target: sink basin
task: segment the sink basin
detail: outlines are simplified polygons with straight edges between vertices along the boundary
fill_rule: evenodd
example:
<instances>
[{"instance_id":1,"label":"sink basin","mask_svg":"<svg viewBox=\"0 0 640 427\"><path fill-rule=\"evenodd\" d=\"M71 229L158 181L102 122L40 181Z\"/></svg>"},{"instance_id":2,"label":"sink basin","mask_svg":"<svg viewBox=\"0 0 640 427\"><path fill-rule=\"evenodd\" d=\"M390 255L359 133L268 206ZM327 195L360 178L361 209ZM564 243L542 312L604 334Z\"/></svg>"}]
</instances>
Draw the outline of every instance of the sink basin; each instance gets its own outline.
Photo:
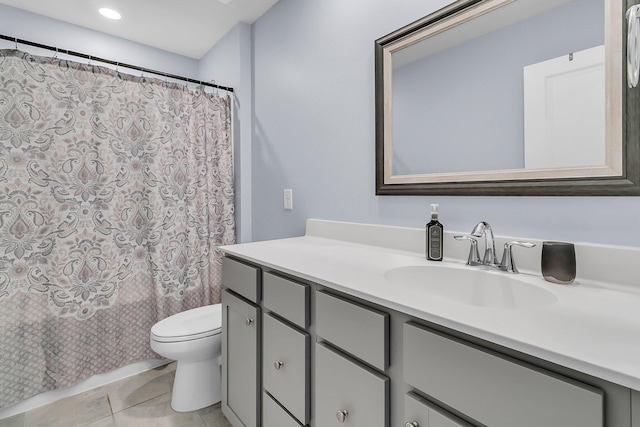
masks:
<instances>
[{"instance_id":1,"label":"sink basin","mask_svg":"<svg viewBox=\"0 0 640 427\"><path fill-rule=\"evenodd\" d=\"M389 283L400 290L416 293L416 297L431 296L457 303L481 307L511 309L520 309L535 308L554 304L557 300L556 296L550 291L532 284L508 273L471 268L454 267L435 265L402 266L388 271L383 275Z\"/></svg>"}]
</instances>

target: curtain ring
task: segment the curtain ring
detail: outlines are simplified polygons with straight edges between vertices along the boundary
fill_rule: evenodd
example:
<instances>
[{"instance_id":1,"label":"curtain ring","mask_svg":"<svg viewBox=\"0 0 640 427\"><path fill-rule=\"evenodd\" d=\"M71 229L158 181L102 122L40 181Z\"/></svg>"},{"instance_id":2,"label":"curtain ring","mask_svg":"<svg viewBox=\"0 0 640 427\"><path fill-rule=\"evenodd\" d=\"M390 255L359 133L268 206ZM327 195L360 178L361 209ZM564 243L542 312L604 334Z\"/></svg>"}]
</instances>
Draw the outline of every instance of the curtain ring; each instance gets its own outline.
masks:
<instances>
[{"instance_id":1,"label":"curtain ring","mask_svg":"<svg viewBox=\"0 0 640 427\"><path fill-rule=\"evenodd\" d=\"M215 93L219 98L220 95L220 91L219 93L220 87L217 85L216 84L215 79L213 79L209 82L212 83L214 85L214 89Z\"/></svg>"},{"instance_id":2,"label":"curtain ring","mask_svg":"<svg viewBox=\"0 0 640 427\"><path fill-rule=\"evenodd\" d=\"M18 37L14 38L15 44L15 50L18 50L18 40L17 38Z\"/></svg>"},{"instance_id":3,"label":"curtain ring","mask_svg":"<svg viewBox=\"0 0 640 427\"><path fill-rule=\"evenodd\" d=\"M53 57L53 59L57 59L58 55L58 47L56 47L55 53Z\"/></svg>"}]
</instances>

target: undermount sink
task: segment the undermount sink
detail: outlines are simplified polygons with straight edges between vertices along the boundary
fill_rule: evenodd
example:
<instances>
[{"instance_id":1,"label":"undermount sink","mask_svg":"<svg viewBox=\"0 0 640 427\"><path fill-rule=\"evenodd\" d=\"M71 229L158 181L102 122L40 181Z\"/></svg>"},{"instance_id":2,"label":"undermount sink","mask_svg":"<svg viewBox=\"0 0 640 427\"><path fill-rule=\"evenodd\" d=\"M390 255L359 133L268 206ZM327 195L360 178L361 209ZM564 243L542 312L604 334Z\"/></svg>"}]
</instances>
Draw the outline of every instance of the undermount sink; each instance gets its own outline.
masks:
<instances>
[{"instance_id":1,"label":"undermount sink","mask_svg":"<svg viewBox=\"0 0 640 427\"><path fill-rule=\"evenodd\" d=\"M384 273L385 279L395 287L407 291L414 292L422 297L426 294L431 296L466 305L491 308L518 309L536 308L554 304L557 300L556 296L550 291L519 279L507 273L473 268L465 268L440 265L418 265L401 267L389 270Z\"/></svg>"}]
</instances>

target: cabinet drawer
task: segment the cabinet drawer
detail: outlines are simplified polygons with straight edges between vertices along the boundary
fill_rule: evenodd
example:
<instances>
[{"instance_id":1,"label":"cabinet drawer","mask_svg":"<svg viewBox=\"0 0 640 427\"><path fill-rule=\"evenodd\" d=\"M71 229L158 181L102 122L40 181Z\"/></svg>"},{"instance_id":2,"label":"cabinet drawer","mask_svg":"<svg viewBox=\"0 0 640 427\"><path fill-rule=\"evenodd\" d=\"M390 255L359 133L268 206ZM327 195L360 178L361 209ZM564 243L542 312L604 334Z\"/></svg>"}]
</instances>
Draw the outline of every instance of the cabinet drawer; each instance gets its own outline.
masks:
<instances>
[{"instance_id":1,"label":"cabinet drawer","mask_svg":"<svg viewBox=\"0 0 640 427\"><path fill-rule=\"evenodd\" d=\"M309 356L310 348L310 335L287 325L267 313L263 317L263 384L265 389L283 406L301 422L305 424L309 422L310 412L309 396L310 372Z\"/></svg>"},{"instance_id":2,"label":"cabinet drawer","mask_svg":"<svg viewBox=\"0 0 640 427\"><path fill-rule=\"evenodd\" d=\"M473 426L425 400L412 393L408 393L405 397L405 425L416 425L420 427L473 427Z\"/></svg>"},{"instance_id":3,"label":"cabinet drawer","mask_svg":"<svg viewBox=\"0 0 640 427\"><path fill-rule=\"evenodd\" d=\"M303 427L295 420L277 403L273 399L266 391L263 395L263 414L262 425L265 427Z\"/></svg>"},{"instance_id":4,"label":"cabinet drawer","mask_svg":"<svg viewBox=\"0 0 640 427\"><path fill-rule=\"evenodd\" d=\"M315 425L323 427L385 427L389 426L388 408L389 382L388 378L358 363L352 361L336 353L325 345L318 342L315 347L316 362L315 381ZM346 411L346 419L343 425L338 419L337 415L338 411Z\"/></svg>"},{"instance_id":5,"label":"cabinet drawer","mask_svg":"<svg viewBox=\"0 0 640 427\"><path fill-rule=\"evenodd\" d=\"M347 352L381 370L386 370L389 365L389 315L348 301L338 297L322 292L316 292L316 334Z\"/></svg>"},{"instance_id":6,"label":"cabinet drawer","mask_svg":"<svg viewBox=\"0 0 640 427\"><path fill-rule=\"evenodd\" d=\"M305 329L309 326L309 301L310 287L304 284L300 284L277 276L270 273L265 273L263 277L263 303L264 307L274 312L298 326Z\"/></svg>"},{"instance_id":7,"label":"cabinet drawer","mask_svg":"<svg viewBox=\"0 0 640 427\"><path fill-rule=\"evenodd\" d=\"M514 360L508 359L412 323L405 323L404 328L404 381L446 405L451 407L487 426L496 427L603 427L603 395L602 391L577 382Z\"/></svg>"},{"instance_id":8,"label":"cabinet drawer","mask_svg":"<svg viewBox=\"0 0 640 427\"><path fill-rule=\"evenodd\" d=\"M222 282L224 287L233 291L256 304L261 299L260 287L260 268L250 266L226 257L222 261L222 274L223 278Z\"/></svg>"}]
</instances>

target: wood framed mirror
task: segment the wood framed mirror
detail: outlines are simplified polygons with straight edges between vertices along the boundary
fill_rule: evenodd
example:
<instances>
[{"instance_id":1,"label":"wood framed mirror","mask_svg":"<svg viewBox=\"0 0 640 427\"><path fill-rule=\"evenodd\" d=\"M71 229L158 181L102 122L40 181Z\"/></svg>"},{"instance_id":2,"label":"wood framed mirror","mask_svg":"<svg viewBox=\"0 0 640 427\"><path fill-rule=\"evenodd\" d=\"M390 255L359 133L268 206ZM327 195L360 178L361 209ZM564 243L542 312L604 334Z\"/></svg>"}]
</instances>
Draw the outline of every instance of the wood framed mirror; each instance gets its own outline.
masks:
<instances>
[{"instance_id":1,"label":"wood framed mirror","mask_svg":"<svg viewBox=\"0 0 640 427\"><path fill-rule=\"evenodd\" d=\"M607 196L640 195L640 118L638 88L628 89L626 77L626 10L638 0L460 0L375 41L376 155L376 195L534 195Z\"/></svg>"}]
</instances>

